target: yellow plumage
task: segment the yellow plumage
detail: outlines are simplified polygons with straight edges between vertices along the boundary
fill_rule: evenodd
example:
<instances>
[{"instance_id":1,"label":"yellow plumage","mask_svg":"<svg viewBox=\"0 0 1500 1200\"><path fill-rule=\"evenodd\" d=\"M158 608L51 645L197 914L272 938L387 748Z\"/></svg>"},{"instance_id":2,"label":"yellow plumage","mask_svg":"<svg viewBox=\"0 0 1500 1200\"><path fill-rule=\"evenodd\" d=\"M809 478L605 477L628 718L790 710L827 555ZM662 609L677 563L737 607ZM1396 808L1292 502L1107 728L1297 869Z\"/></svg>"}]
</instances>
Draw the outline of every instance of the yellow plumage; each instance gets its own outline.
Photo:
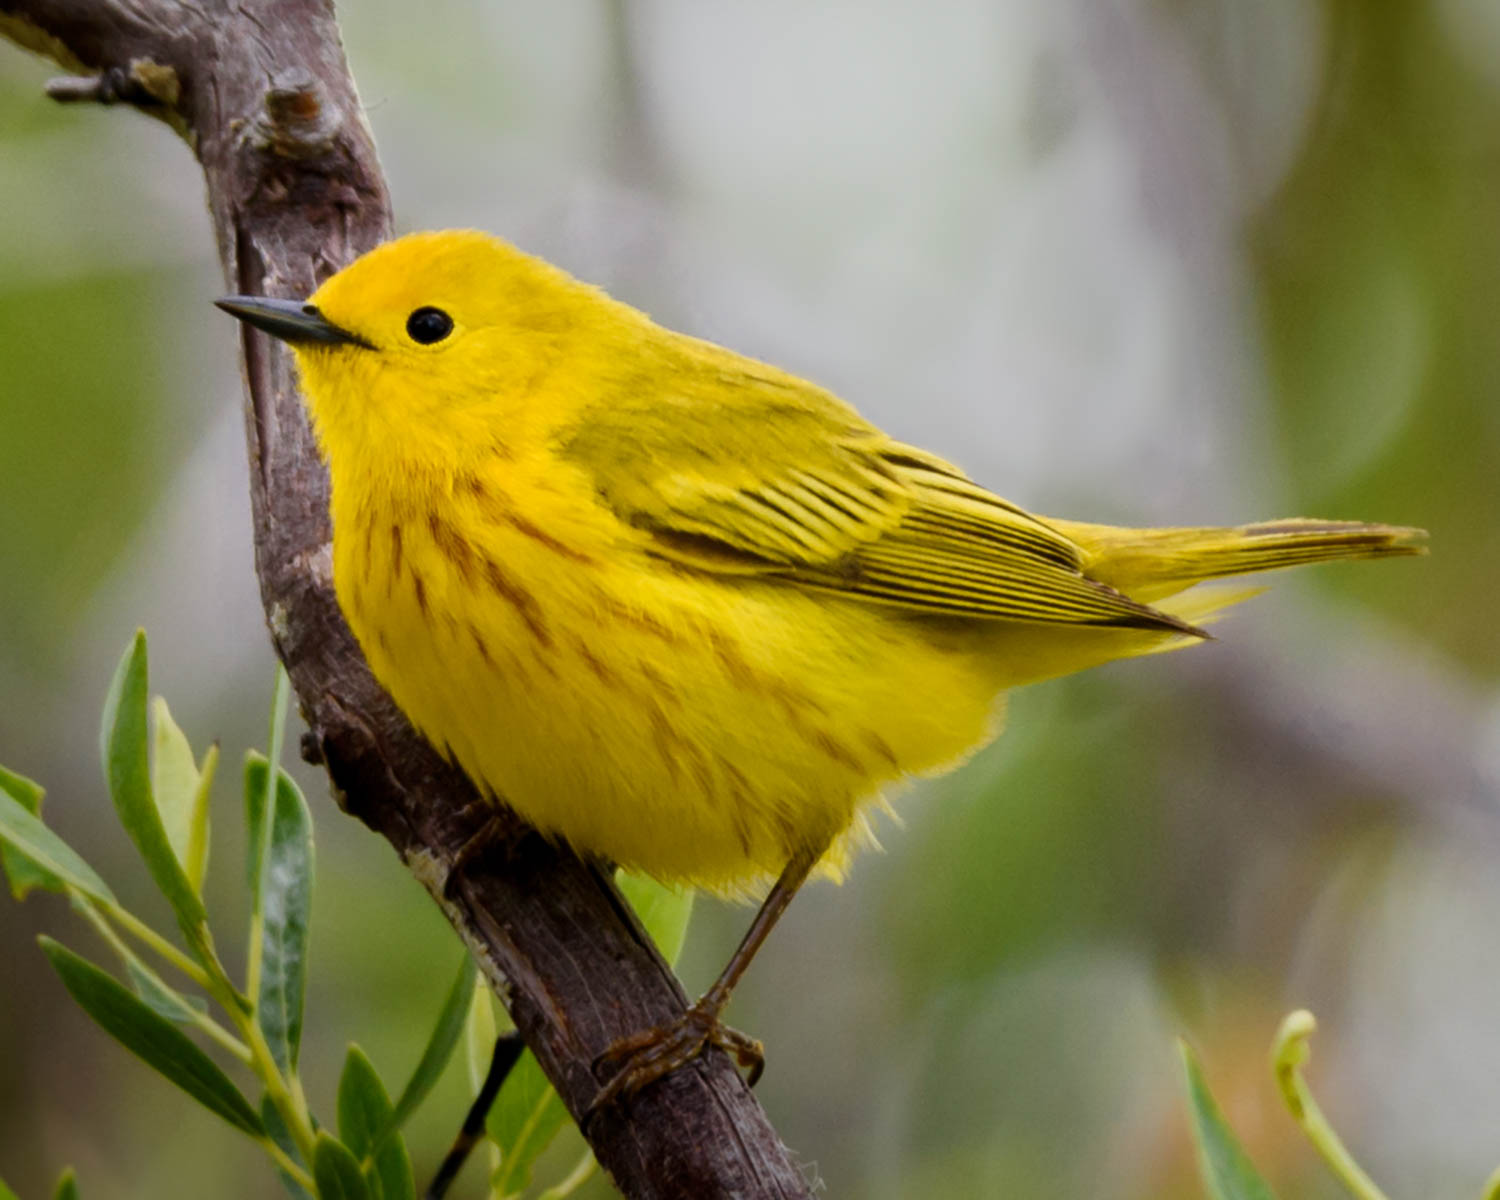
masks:
<instances>
[{"instance_id":1,"label":"yellow plumage","mask_svg":"<svg viewBox=\"0 0 1500 1200\"><path fill-rule=\"evenodd\" d=\"M316 429L331 469L336 593L375 673L419 729L481 785L554 837L654 876L734 894L776 875L796 856L829 849L822 865L837 872L862 829L862 809L902 776L948 769L996 733L1004 689L1117 658L1190 644L1202 635L1196 626L1246 591L1203 600L1185 590L1207 578L1300 563L1417 552L1418 531L1371 525L1289 521L1231 529L1130 530L1037 518L984 490L942 459L893 441L823 389L765 365L653 325L644 315L485 234L416 234L379 248L326 282L310 300L319 316L360 344L294 340ZM419 310L436 309L452 326L428 344L407 329ZM424 337L443 328L430 316L414 328Z\"/></svg>"}]
</instances>

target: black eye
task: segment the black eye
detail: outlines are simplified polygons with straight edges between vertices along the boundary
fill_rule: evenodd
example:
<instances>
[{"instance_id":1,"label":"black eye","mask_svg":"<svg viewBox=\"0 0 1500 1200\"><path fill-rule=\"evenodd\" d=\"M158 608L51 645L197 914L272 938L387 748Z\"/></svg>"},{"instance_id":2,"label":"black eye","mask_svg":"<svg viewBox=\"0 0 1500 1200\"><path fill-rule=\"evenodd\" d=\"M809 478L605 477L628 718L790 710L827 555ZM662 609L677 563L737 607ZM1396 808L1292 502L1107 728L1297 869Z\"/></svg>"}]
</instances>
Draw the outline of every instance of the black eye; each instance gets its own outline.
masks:
<instances>
[{"instance_id":1,"label":"black eye","mask_svg":"<svg viewBox=\"0 0 1500 1200\"><path fill-rule=\"evenodd\" d=\"M406 328L408 335L415 341L424 345L436 343L446 337L453 330L453 322L450 316L440 309L428 306L413 311L408 318Z\"/></svg>"}]
</instances>

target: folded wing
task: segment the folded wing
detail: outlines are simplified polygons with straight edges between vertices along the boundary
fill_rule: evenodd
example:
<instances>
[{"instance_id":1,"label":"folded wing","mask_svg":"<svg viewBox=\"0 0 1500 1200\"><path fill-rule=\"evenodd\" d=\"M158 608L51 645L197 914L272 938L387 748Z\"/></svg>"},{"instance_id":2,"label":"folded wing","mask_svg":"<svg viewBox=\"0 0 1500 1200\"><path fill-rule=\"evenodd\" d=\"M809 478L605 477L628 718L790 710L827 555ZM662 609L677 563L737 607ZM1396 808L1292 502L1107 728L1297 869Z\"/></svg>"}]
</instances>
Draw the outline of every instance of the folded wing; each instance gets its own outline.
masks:
<instances>
[{"instance_id":1,"label":"folded wing","mask_svg":"<svg viewBox=\"0 0 1500 1200\"><path fill-rule=\"evenodd\" d=\"M647 398L636 396L597 409L561 439L563 453L594 472L600 497L624 523L647 533L650 553L695 570L781 580L791 585L933 616L1130 627L1185 633L1199 632L1171 615L1154 610L1084 572L1084 549L1049 525L977 485L950 463L889 439L828 393L767 368L728 370L722 364L695 394L682 371L672 373L680 394Z\"/></svg>"}]
</instances>

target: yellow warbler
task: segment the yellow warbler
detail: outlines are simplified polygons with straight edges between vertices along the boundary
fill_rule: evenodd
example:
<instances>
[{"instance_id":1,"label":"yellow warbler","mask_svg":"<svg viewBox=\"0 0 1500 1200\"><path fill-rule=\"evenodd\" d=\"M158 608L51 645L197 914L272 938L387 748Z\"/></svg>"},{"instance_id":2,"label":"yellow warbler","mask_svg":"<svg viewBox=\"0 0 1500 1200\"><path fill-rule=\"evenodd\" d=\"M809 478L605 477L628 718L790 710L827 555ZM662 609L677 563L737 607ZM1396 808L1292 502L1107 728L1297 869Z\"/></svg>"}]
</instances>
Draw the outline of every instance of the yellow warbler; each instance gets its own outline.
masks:
<instances>
[{"instance_id":1,"label":"yellow warbler","mask_svg":"<svg viewBox=\"0 0 1500 1200\"><path fill-rule=\"evenodd\" d=\"M336 595L375 674L419 730L484 790L577 849L668 880L738 895L780 877L726 973L678 1023L617 1047L625 1066L602 1096L637 1089L714 1041L758 1062L758 1047L716 1021L735 981L801 882L816 867L836 875L866 833L863 810L901 777L949 769L996 734L1004 689L1128 656L1190 645L1204 636L1198 626L1250 591L1189 592L1201 580L1288 565L1421 552L1418 529L1298 519L1232 528L1124 529L1037 517L983 489L942 458L893 440L827 391L775 368L655 325L642 313L485 233L413 234L376 249L326 281L307 302L231 297L221 307L292 344L331 477Z\"/></svg>"}]
</instances>

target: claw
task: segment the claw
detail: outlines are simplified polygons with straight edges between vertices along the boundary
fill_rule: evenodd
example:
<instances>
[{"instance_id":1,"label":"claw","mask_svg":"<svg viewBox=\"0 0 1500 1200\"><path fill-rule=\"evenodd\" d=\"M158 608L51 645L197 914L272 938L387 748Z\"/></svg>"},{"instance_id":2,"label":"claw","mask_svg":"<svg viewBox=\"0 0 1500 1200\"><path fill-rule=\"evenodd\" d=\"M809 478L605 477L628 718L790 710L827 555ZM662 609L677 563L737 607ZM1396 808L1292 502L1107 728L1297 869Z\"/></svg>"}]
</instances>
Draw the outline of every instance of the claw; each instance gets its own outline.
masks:
<instances>
[{"instance_id":1,"label":"claw","mask_svg":"<svg viewBox=\"0 0 1500 1200\"><path fill-rule=\"evenodd\" d=\"M596 1066L619 1064L619 1069L597 1094L587 1110L590 1116L620 1098L633 1096L648 1085L689 1063L712 1044L733 1055L740 1067L748 1071L747 1083L753 1087L764 1068L764 1050L760 1041L720 1023L716 1011L699 1001L674 1021L619 1040L611 1045L596 1061Z\"/></svg>"},{"instance_id":2,"label":"claw","mask_svg":"<svg viewBox=\"0 0 1500 1200\"><path fill-rule=\"evenodd\" d=\"M826 847L813 850L805 850L790 861L771 890L742 941L714 984L685 1012L674 1021L615 1042L595 1061L595 1067L618 1062L619 1069L596 1095L586 1111L585 1120L593 1117L599 1110L621 1098L631 1096L700 1056L707 1044L716 1046L733 1055L740 1067L748 1071L747 1082L752 1088L761 1076L765 1055L761 1042L722 1024L717 1017L728 1003L732 989Z\"/></svg>"}]
</instances>

